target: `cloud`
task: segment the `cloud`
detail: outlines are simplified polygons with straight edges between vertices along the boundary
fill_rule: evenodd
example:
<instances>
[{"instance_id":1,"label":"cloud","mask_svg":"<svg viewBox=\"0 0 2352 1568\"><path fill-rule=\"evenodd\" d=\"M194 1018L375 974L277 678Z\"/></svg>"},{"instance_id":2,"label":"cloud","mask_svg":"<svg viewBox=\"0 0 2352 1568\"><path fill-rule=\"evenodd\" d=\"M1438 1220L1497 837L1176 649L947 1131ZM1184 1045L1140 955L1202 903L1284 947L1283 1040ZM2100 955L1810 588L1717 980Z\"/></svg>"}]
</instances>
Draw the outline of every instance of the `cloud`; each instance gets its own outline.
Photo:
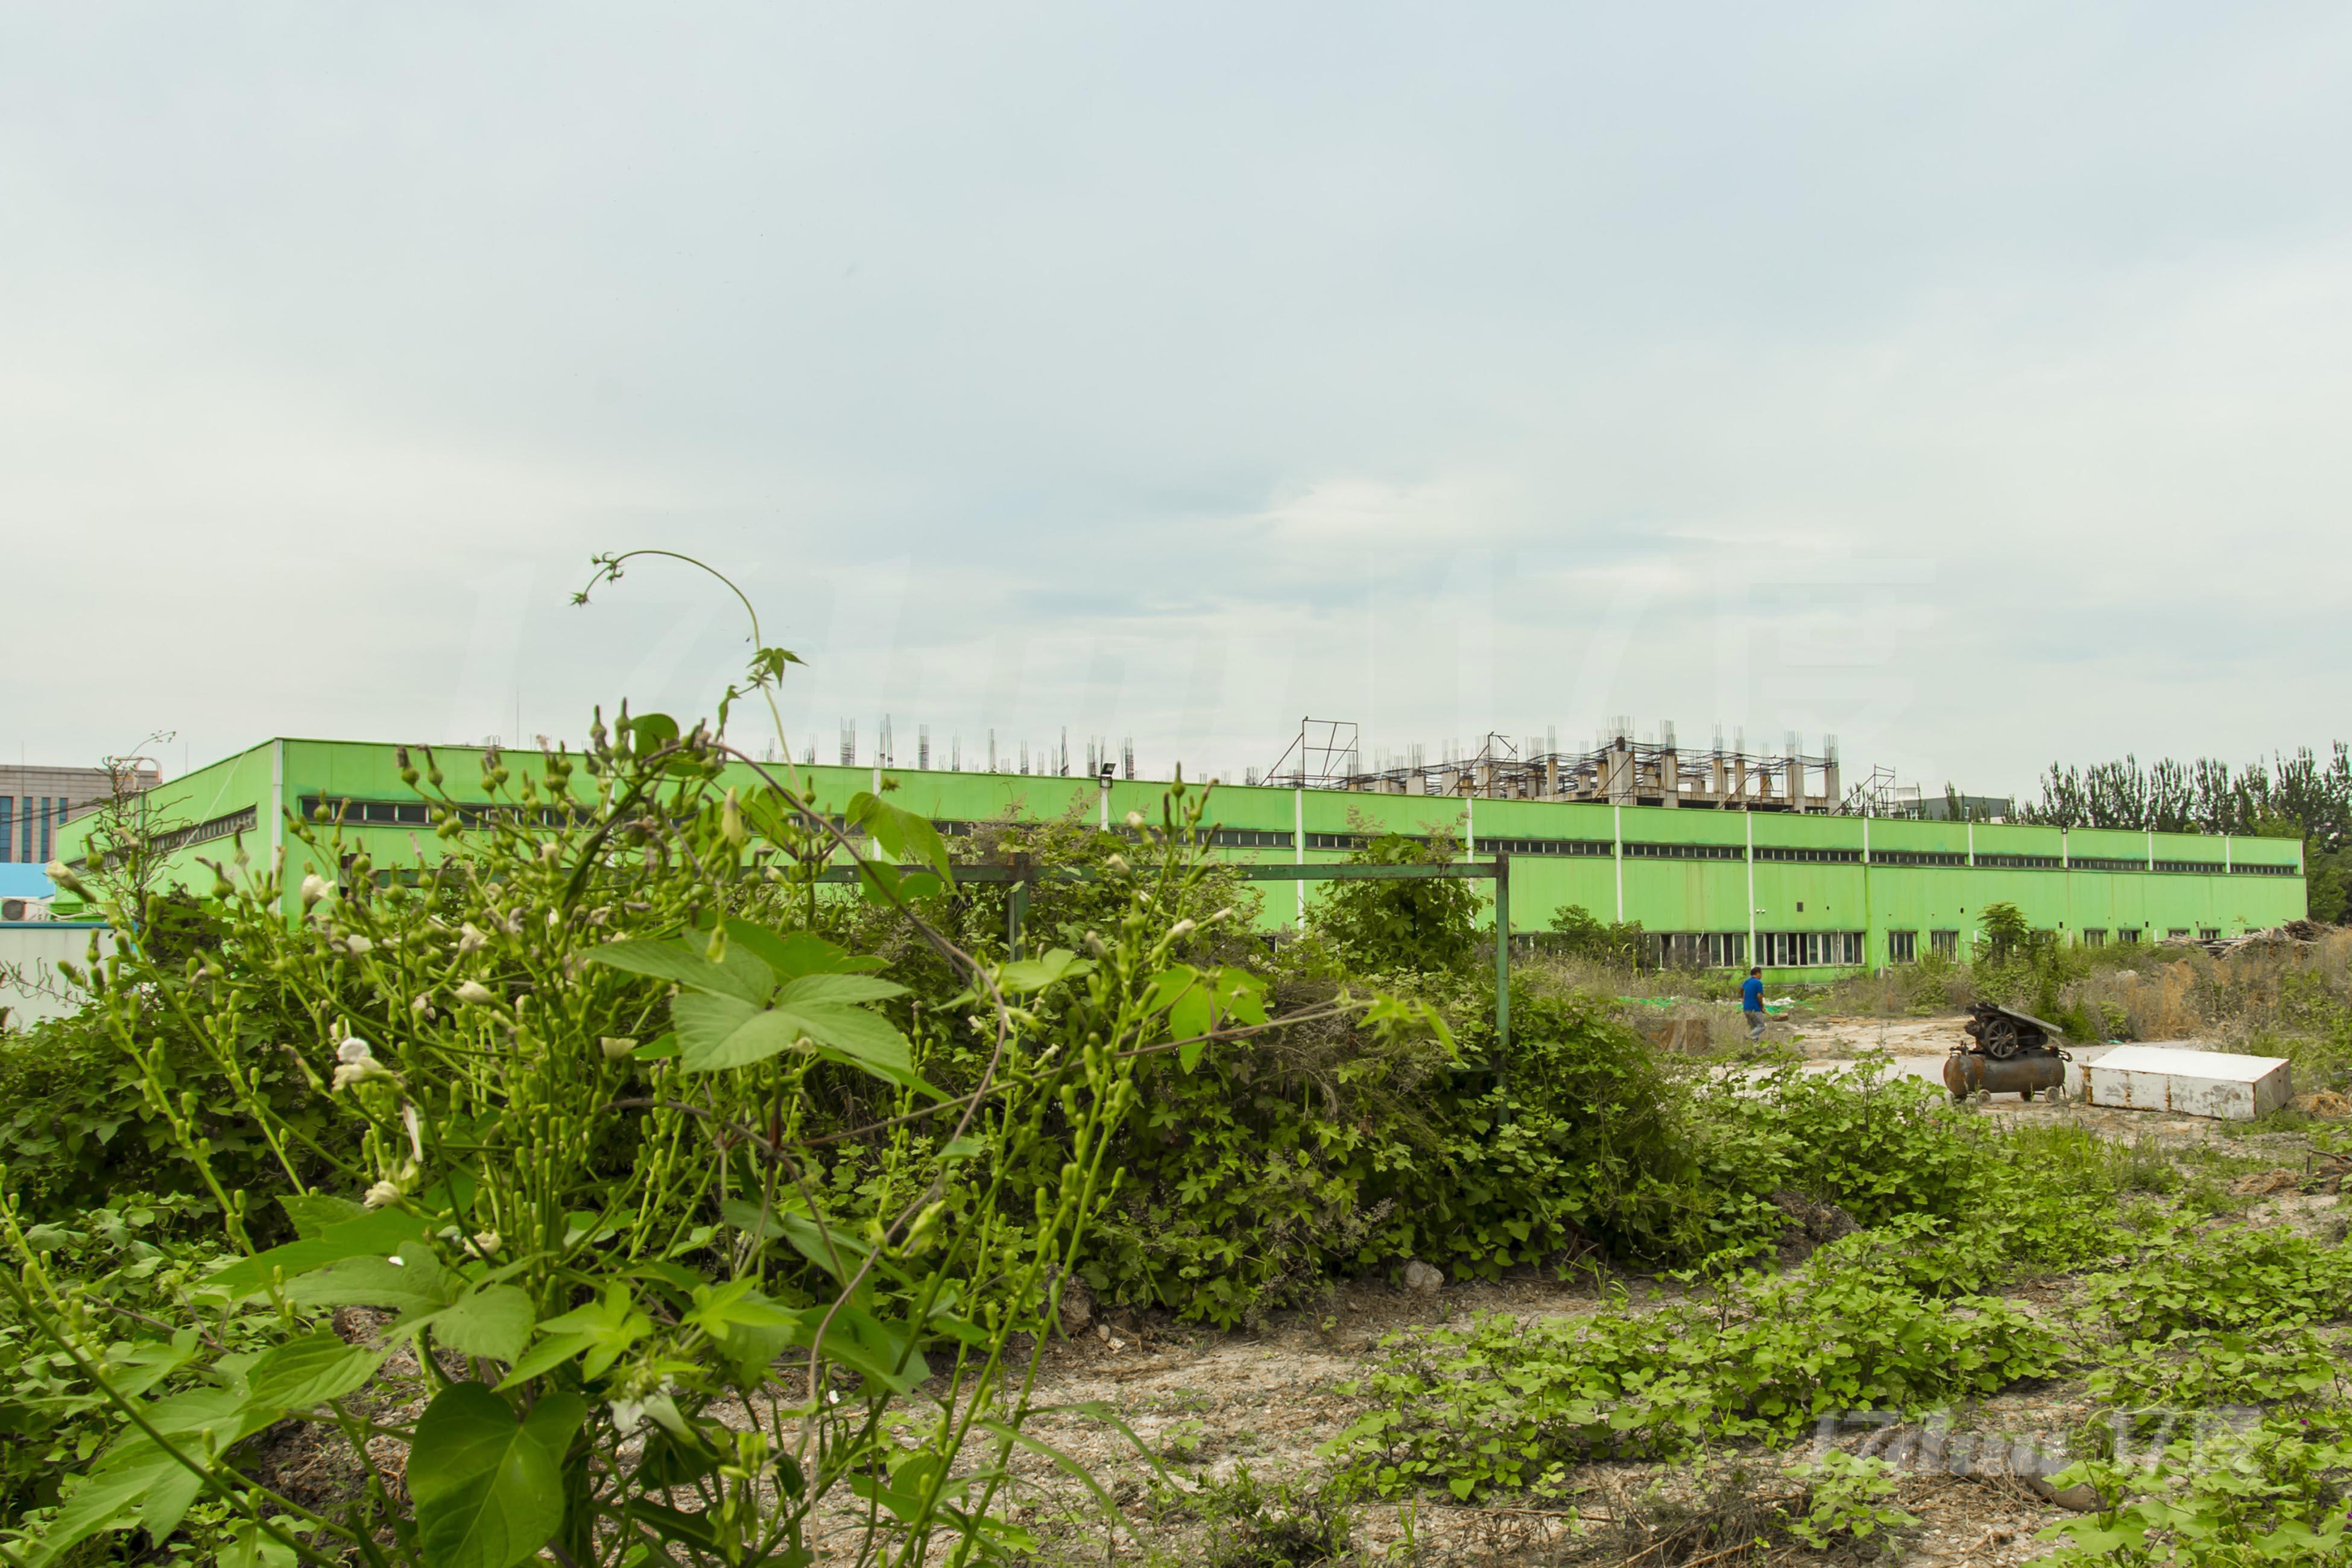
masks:
<instances>
[{"instance_id":1,"label":"cloud","mask_svg":"<svg viewBox=\"0 0 2352 1568\"><path fill-rule=\"evenodd\" d=\"M22 647L0 684L27 750L67 762L163 725L215 754L278 731L461 740L473 731L577 731L592 701L705 705L746 651L731 602L685 570L642 569L580 612L562 605L592 551L650 544L698 552L739 578L808 667L787 687L787 732L830 753L842 719L966 743L1133 733L1148 767L1269 762L1303 714L1357 719L1370 747L1555 728L1578 744L1616 716L1842 737L1848 758L1990 790L2023 785L2049 757L2258 749L2326 740L2348 658L2334 631L2352 477L2333 418L2352 388L2352 212L2336 173L2352 21L2322 13L1954 11L1607 15L1508 7L1464 30L1410 10L791 14L540 7L302 20L235 6L134 28L87 11L0 19L0 500Z\"/></svg>"}]
</instances>

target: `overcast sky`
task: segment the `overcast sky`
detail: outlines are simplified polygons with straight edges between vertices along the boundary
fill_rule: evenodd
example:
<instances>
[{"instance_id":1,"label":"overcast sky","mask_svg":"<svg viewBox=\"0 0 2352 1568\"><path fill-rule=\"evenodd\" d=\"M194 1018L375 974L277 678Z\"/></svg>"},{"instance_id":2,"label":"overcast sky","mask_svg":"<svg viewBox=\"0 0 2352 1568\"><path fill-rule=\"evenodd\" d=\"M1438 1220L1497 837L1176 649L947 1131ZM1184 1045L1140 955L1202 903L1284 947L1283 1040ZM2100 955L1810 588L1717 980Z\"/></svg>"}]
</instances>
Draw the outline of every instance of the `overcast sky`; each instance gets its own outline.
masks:
<instances>
[{"instance_id":1,"label":"overcast sky","mask_svg":"<svg viewBox=\"0 0 2352 1568\"><path fill-rule=\"evenodd\" d=\"M579 733L597 700L704 710L746 650L730 600L681 568L650 562L583 610L566 605L593 552L650 545L697 552L745 584L774 640L802 654L783 703L795 754L891 715L903 763L926 722L937 751L1130 733L1148 773L1269 764L1304 714L1358 721L1366 752L1503 731L1585 745L1610 719L1843 742L1847 763L1990 793L2025 787L2052 758L2268 751L2347 734L2347 505L2352 503L2352 14L2338 6L2119 6L596 5L31 5L0 9L0 519L9 589L0 742L37 762L77 763L170 729L169 773L280 732L415 741Z\"/></svg>"}]
</instances>

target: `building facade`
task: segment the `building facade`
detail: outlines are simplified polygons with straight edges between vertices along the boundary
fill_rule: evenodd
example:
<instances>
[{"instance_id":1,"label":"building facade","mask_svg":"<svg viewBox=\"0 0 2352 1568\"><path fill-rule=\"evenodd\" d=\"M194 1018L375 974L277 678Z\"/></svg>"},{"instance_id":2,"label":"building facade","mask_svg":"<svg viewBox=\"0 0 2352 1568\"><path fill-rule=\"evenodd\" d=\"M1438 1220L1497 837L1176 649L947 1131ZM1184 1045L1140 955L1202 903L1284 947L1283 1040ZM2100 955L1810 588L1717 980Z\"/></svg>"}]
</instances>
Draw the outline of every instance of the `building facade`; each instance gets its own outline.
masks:
<instances>
[{"instance_id":1,"label":"building facade","mask_svg":"<svg viewBox=\"0 0 2352 1568\"><path fill-rule=\"evenodd\" d=\"M1983 907L2005 901L2063 941L2088 945L2152 943L2171 936L2235 935L2305 914L2301 841L1788 813L1221 785L1212 795L1215 853L1231 859L1338 864L1370 835L1444 836L1469 857L1509 856L1513 930L1540 932L1557 910L1577 905L1603 919L1641 922L1660 962L1728 968L1759 963L1779 979L1824 978L1939 953L1964 959L1975 947ZM271 741L157 787L145 802L155 840L190 877L197 856L218 858L237 843L260 865L284 847L288 893L308 874L339 875L331 856L316 857L284 830L287 811L339 816L347 849L362 848L380 868L433 861L441 852L426 801L401 784L394 745L285 738ZM1114 823L1132 809L1158 821L1164 783L892 768L893 802L944 825L1061 818ZM795 770L816 806L835 812L881 781L882 768L805 765ZM476 748L436 749L453 795L482 801ZM1297 921L1312 895L1307 884L1267 884L1264 920L1272 927ZM86 824L75 822L58 841L71 854ZM509 752L511 769L532 771L535 755Z\"/></svg>"},{"instance_id":2,"label":"building facade","mask_svg":"<svg viewBox=\"0 0 2352 1568\"><path fill-rule=\"evenodd\" d=\"M73 818L86 814L112 798L113 780L107 769L40 766L0 766L0 863L46 864L54 855L60 830ZM125 775L127 784L135 790L152 786L158 776L150 769Z\"/></svg>"}]
</instances>

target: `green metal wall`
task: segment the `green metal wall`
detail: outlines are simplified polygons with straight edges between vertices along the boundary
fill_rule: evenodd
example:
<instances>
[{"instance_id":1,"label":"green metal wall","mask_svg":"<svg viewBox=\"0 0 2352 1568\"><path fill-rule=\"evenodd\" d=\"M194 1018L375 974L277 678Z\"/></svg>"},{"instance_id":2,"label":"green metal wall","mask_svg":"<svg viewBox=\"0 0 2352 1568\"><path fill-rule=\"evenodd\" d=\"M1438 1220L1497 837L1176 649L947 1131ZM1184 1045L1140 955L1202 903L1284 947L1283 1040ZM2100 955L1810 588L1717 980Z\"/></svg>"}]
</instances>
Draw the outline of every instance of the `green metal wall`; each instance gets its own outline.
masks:
<instances>
[{"instance_id":1,"label":"green metal wall","mask_svg":"<svg viewBox=\"0 0 2352 1568\"><path fill-rule=\"evenodd\" d=\"M1869 964L1886 963L1888 931L1915 931L1922 952L1937 929L1974 936L1977 913L1995 900L2014 903L2033 925L2067 933L2136 929L2151 943L2173 930L2242 932L2305 915L2299 841L1727 812L1715 810L1372 795L1218 785L1212 798L1219 826L1277 834L1446 833L1484 855L1499 840L1577 839L1610 845L1603 855L1512 854L1513 927L1539 931L1557 910L1572 904L1658 931L1865 931ZM279 808L310 795L379 801L410 801L390 744L288 739L268 742L159 787L152 808L160 821L208 822L251 805L258 821L246 849L259 862L276 847ZM892 769L894 803L940 820L1098 819L1106 795L1092 779ZM382 867L437 856L439 842L429 829L368 826L344 831ZM1748 859L1754 849L1975 856L1979 864L1957 867ZM2014 868L1981 864L1991 856L2228 864L2223 872ZM798 768L816 805L836 811L877 779L873 768ZM1107 793L1111 821L1133 809L1158 822L1165 784L1118 780ZM437 754L455 795L478 799L478 750L445 747ZM1232 859L1342 862L1345 849L1301 849L1295 837L1282 847L1219 850ZM1622 854L1621 844L1734 846L1739 859L1688 859ZM1267 925L1294 921L1303 896L1297 887L1265 884ZM230 853L228 840L192 846L174 858L178 875L198 875L193 858ZM289 839L288 889L311 870L332 876ZM61 852L78 853L87 820L68 826ZM1775 978L1806 978L1844 970L1772 970ZM536 757L510 752L509 766L530 772ZM2255 865L2293 868L2294 875L2250 874Z\"/></svg>"}]
</instances>

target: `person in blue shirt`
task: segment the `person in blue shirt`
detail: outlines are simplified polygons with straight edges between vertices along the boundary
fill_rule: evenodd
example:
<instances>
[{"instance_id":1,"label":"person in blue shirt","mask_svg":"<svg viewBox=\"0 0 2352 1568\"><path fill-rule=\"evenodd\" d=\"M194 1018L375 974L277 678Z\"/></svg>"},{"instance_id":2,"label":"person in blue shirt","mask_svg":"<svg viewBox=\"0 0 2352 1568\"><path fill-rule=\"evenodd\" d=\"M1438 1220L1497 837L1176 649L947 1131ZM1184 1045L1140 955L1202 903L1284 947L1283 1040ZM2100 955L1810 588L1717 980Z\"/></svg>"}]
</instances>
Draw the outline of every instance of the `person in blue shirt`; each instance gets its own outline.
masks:
<instances>
[{"instance_id":1,"label":"person in blue shirt","mask_svg":"<svg viewBox=\"0 0 2352 1568\"><path fill-rule=\"evenodd\" d=\"M1767 1016L1764 1009L1763 986L1759 967L1751 967L1741 984L1740 993L1744 1022L1748 1025L1749 1040L1758 1040L1763 1037Z\"/></svg>"}]
</instances>

